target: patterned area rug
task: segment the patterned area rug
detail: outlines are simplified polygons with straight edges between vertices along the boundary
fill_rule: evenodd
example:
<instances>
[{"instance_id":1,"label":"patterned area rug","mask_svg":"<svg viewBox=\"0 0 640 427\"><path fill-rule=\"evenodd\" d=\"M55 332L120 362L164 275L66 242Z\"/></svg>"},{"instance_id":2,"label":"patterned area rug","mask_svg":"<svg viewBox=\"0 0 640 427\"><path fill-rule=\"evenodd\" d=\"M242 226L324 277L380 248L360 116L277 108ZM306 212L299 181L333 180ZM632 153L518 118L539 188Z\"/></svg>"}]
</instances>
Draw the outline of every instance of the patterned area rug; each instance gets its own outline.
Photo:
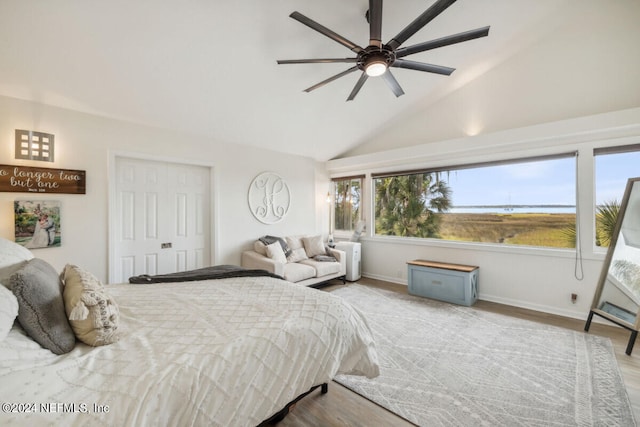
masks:
<instances>
[{"instance_id":1,"label":"patterned area rug","mask_svg":"<svg viewBox=\"0 0 640 427\"><path fill-rule=\"evenodd\" d=\"M636 426L610 339L511 317L365 286L354 284L331 292L344 298L365 314L376 337L382 374L373 380L354 376L338 376L335 381L419 426Z\"/></svg>"}]
</instances>

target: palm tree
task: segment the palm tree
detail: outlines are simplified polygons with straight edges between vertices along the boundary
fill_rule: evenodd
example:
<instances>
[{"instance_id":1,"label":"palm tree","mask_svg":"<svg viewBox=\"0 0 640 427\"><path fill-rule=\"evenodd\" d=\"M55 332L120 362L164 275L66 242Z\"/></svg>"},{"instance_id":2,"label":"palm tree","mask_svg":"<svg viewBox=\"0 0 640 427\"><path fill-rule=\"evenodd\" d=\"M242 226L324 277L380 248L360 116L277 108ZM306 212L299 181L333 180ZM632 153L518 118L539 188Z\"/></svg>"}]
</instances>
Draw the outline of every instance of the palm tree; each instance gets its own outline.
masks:
<instances>
[{"instance_id":1,"label":"palm tree","mask_svg":"<svg viewBox=\"0 0 640 427\"><path fill-rule=\"evenodd\" d=\"M596 245L601 246L608 247L611 243L616 225L620 207L620 203L616 200L604 203L597 207L596 220Z\"/></svg>"},{"instance_id":2,"label":"palm tree","mask_svg":"<svg viewBox=\"0 0 640 427\"><path fill-rule=\"evenodd\" d=\"M610 201L596 207L596 246L608 247L611 242L615 228L620 207L620 205L616 200ZM561 231L565 240L569 245L569 247L576 247L576 228L574 224L561 230Z\"/></svg>"},{"instance_id":3,"label":"palm tree","mask_svg":"<svg viewBox=\"0 0 640 427\"><path fill-rule=\"evenodd\" d=\"M422 173L417 174L380 178L376 180L376 203L375 207L376 221L376 234L410 237L438 237L440 218L438 213L447 211L451 205L451 191L446 182L440 179L439 174L433 173Z\"/></svg>"}]
</instances>

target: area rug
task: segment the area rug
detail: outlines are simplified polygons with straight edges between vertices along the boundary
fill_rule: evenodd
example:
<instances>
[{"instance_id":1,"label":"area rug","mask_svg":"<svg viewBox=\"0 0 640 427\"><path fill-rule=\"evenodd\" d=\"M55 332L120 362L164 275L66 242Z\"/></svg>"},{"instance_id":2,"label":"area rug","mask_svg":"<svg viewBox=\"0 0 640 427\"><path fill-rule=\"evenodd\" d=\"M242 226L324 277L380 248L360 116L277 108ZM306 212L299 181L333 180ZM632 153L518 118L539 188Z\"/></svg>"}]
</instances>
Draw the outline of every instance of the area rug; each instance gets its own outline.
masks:
<instances>
[{"instance_id":1,"label":"area rug","mask_svg":"<svg viewBox=\"0 0 640 427\"><path fill-rule=\"evenodd\" d=\"M516 318L361 285L353 284L331 292L342 297L364 313L375 335L381 367L381 376L370 380L362 377L339 375L335 380L362 396L420 426L636 426L635 421L610 339Z\"/></svg>"}]
</instances>

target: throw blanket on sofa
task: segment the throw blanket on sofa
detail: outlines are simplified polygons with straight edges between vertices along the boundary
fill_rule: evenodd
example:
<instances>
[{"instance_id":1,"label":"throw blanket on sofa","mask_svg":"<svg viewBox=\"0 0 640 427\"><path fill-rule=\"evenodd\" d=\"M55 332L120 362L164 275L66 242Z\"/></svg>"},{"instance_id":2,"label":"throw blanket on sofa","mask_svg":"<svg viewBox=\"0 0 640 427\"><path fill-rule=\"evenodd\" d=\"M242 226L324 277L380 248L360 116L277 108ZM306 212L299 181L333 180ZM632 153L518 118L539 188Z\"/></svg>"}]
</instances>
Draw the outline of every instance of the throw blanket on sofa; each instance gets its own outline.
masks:
<instances>
[{"instance_id":1,"label":"throw blanket on sofa","mask_svg":"<svg viewBox=\"0 0 640 427\"><path fill-rule=\"evenodd\" d=\"M209 279L219 279L241 277L270 277L285 280L280 276L261 269L248 269L233 265L220 265L181 272L153 276L147 275L142 275L130 277L128 281L132 284L142 284L161 283L174 282L197 281Z\"/></svg>"}]
</instances>

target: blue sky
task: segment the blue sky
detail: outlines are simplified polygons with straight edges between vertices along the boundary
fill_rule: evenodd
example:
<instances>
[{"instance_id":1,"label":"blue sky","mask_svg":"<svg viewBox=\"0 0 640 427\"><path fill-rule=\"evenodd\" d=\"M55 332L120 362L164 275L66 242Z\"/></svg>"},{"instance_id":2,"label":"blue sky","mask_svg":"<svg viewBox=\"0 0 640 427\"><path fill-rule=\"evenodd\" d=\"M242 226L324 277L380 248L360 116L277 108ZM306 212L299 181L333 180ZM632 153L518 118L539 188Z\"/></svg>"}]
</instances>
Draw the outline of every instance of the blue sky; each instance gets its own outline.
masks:
<instances>
[{"instance_id":1,"label":"blue sky","mask_svg":"<svg viewBox=\"0 0 640 427\"><path fill-rule=\"evenodd\" d=\"M619 202L621 202L627 182L628 178L640 177L640 152L626 153L596 156L596 195L598 204L611 201L615 199Z\"/></svg>"},{"instance_id":2,"label":"blue sky","mask_svg":"<svg viewBox=\"0 0 640 427\"><path fill-rule=\"evenodd\" d=\"M453 191L452 196L454 206L467 205L503 205L507 204L522 205L555 204L575 205L575 157L533 162L452 171L447 179ZM596 157L596 192L597 204L614 199L621 200L628 178L640 176L640 152L618 154L600 155Z\"/></svg>"}]
</instances>

